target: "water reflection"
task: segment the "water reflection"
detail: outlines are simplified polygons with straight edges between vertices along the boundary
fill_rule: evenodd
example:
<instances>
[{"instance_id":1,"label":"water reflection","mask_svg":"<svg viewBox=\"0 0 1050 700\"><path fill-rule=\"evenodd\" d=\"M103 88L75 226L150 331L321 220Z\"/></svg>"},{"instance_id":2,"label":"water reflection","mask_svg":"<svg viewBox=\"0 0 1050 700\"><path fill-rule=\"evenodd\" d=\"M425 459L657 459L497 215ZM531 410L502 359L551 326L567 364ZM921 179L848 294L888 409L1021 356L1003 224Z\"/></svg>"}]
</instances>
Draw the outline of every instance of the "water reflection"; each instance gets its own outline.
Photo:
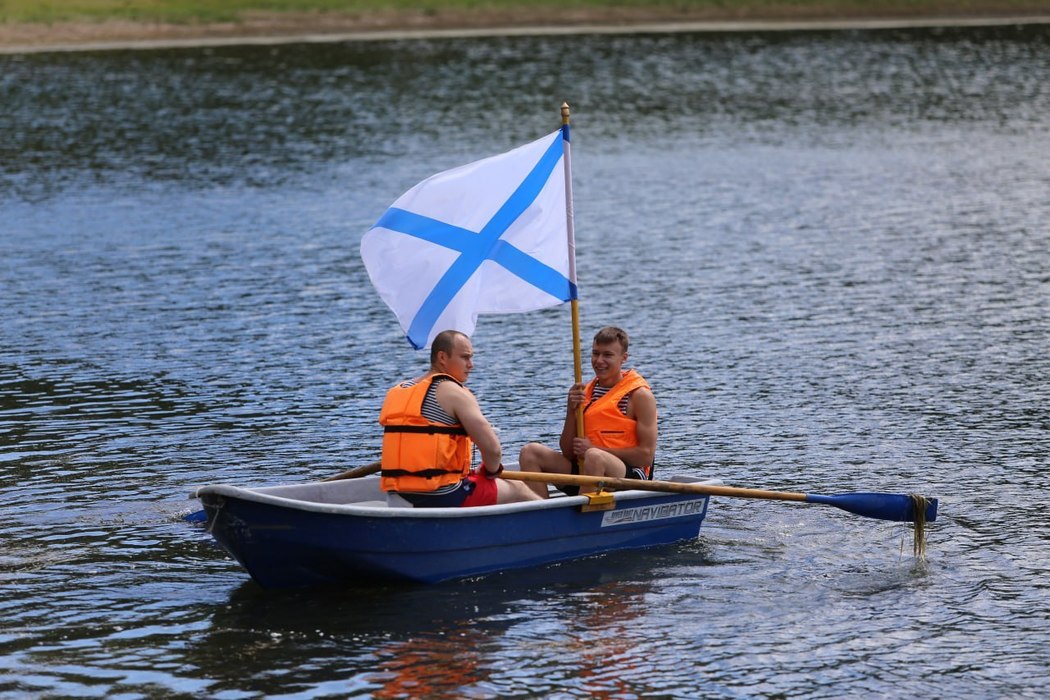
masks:
<instances>
[{"instance_id":1,"label":"water reflection","mask_svg":"<svg viewBox=\"0 0 1050 700\"><path fill-rule=\"evenodd\" d=\"M616 692L613 685L642 663L632 648L636 642L625 629L642 622L653 567L675 557L677 548L665 547L643 552L617 553L564 564L431 586L339 587L269 592L248 581L233 591L227 603L215 609L207 630L188 653L208 677L223 678L233 657L214 657L214 649L236 647L243 656L241 668L269 669L282 665L278 659L292 647L317 657L352 654L357 661L336 671L327 666L302 669L295 680L301 692L366 693L373 697L444 695L451 688L488 694L554 692L562 682L551 675L549 661L565 657L558 647L568 645L570 654L583 654L583 666L560 671L568 678L591 677L588 684L600 698ZM251 687L267 688L267 670L250 680ZM607 667L612 658L618 671L611 675ZM244 644L246 632L254 641Z\"/></svg>"}]
</instances>

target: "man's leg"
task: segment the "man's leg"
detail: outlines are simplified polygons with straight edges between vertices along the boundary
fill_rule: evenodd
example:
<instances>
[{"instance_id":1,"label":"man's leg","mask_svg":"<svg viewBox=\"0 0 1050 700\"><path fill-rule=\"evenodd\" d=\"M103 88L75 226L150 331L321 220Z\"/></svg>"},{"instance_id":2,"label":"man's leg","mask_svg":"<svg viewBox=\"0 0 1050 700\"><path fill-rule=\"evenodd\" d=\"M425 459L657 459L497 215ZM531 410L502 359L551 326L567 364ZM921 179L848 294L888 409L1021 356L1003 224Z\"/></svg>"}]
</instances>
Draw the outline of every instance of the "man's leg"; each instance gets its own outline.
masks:
<instances>
[{"instance_id":1,"label":"man's leg","mask_svg":"<svg viewBox=\"0 0 1050 700\"><path fill-rule=\"evenodd\" d=\"M570 474L572 469L571 463L559 452L538 443L529 443L522 448L519 454L519 466L522 471ZM542 498L546 498L548 494L548 484L539 482L521 482L526 484L530 489Z\"/></svg>"},{"instance_id":2,"label":"man's leg","mask_svg":"<svg viewBox=\"0 0 1050 700\"><path fill-rule=\"evenodd\" d=\"M497 504L509 503L532 500L541 500L546 496L545 492L542 497L532 490L528 482L513 481L502 479L497 479Z\"/></svg>"},{"instance_id":3,"label":"man's leg","mask_svg":"<svg viewBox=\"0 0 1050 700\"><path fill-rule=\"evenodd\" d=\"M605 476L617 478L622 478L626 476L626 466L622 460L608 452L597 448L593 448L586 451L583 462L581 466L580 473L587 476L600 477ZM585 493L595 492L595 487L581 487L580 492Z\"/></svg>"}]
</instances>

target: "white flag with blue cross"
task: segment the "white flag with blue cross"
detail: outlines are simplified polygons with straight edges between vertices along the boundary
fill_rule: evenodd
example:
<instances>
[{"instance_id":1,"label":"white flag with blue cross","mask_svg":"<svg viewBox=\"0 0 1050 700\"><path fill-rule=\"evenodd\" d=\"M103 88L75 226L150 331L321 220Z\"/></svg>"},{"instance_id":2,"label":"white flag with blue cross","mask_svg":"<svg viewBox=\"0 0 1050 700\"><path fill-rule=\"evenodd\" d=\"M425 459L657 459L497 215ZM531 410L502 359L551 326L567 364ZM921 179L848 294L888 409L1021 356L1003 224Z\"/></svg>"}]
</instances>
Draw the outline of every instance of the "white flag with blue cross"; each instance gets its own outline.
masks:
<instances>
[{"instance_id":1,"label":"white flag with blue cross","mask_svg":"<svg viewBox=\"0 0 1050 700\"><path fill-rule=\"evenodd\" d=\"M472 335L479 314L528 312L576 299L571 235L571 201L566 186L568 126L547 136L503 154L440 173L421 182L397 199L362 239L361 254L372 283L398 319L410 343L417 349L428 347L436 334L451 328Z\"/></svg>"}]
</instances>

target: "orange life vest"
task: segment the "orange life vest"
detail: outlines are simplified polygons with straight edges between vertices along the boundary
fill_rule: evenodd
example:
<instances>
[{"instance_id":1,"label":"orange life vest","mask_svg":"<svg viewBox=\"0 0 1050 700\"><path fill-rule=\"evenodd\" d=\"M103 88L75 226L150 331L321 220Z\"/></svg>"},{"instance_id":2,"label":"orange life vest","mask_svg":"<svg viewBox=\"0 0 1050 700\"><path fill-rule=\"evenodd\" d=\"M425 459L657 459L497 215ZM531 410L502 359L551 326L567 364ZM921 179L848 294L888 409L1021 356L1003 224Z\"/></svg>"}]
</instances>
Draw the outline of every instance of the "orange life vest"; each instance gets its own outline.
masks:
<instances>
[{"instance_id":1,"label":"orange life vest","mask_svg":"<svg viewBox=\"0 0 1050 700\"><path fill-rule=\"evenodd\" d=\"M379 421L384 428L380 487L386 491L428 492L460 481L469 474L472 442L461 424L449 425L432 422L421 414L423 400L436 377L447 377L451 381L457 381L448 375L435 374L411 386L396 385L388 391L380 413Z\"/></svg>"},{"instance_id":2,"label":"orange life vest","mask_svg":"<svg viewBox=\"0 0 1050 700\"><path fill-rule=\"evenodd\" d=\"M633 368L624 372L622 379L604 395L592 402L592 398L598 378L593 379L585 388L585 435L595 446L611 448L625 448L638 446L637 422L620 411L619 404L623 397L640 388L650 388L645 379ZM651 465L626 465L644 469L648 475Z\"/></svg>"}]
</instances>

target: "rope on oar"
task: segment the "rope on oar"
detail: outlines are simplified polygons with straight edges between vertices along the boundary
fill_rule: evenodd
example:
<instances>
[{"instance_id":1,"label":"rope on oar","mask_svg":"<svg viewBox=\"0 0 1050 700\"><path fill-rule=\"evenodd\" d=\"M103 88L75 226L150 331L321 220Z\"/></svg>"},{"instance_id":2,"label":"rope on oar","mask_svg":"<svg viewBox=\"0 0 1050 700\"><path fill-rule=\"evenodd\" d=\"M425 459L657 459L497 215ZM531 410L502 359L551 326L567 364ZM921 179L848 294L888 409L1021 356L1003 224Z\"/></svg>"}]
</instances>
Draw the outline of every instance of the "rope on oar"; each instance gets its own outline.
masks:
<instances>
[{"instance_id":1,"label":"rope on oar","mask_svg":"<svg viewBox=\"0 0 1050 700\"><path fill-rule=\"evenodd\" d=\"M920 494L910 494L913 504L913 519L914 529L913 552L914 556L920 560L924 560L926 556L926 534L925 530L926 518L926 511L928 503L928 499Z\"/></svg>"}]
</instances>

